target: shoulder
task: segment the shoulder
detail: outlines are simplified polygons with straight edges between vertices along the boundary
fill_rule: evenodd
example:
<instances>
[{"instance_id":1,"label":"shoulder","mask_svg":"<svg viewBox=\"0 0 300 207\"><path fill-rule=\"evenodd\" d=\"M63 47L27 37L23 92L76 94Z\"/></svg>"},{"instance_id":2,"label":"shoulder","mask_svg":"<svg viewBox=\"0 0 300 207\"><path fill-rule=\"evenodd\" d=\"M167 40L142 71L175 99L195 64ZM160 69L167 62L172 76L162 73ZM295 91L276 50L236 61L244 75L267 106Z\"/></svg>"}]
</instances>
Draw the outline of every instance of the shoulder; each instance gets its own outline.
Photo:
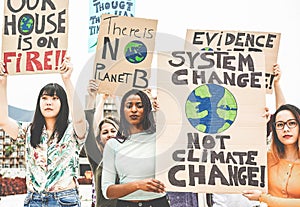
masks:
<instances>
[{"instance_id":1,"label":"shoulder","mask_svg":"<svg viewBox=\"0 0 300 207\"><path fill-rule=\"evenodd\" d=\"M276 162L277 164L279 160L278 159L274 154L272 151L270 151L267 153L267 158L269 168L270 167L276 164Z\"/></svg>"},{"instance_id":2,"label":"shoulder","mask_svg":"<svg viewBox=\"0 0 300 207\"><path fill-rule=\"evenodd\" d=\"M108 148L115 149L121 145L122 144L120 139L120 141L118 141L118 138L112 138L110 139L106 142L106 143L104 148Z\"/></svg>"},{"instance_id":3,"label":"shoulder","mask_svg":"<svg viewBox=\"0 0 300 207\"><path fill-rule=\"evenodd\" d=\"M21 138L25 138L27 133L30 133L30 129L32 124L27 122L22 122L18 121L17 123L19 128L18 129L18 137Z\"/></svg>"},{"instance_id":4,"label":"shoulder","mask_svg":"<svg viewBox=\"0 0 300 207\"><path fill-rule=\"evenodd\" d=\"M155 139L156 135L156 132L150 132L144 131L146 132L142 132L135 135L138 136L142 136L152 138L154 137Z\"/></svg>"}]
</instances>

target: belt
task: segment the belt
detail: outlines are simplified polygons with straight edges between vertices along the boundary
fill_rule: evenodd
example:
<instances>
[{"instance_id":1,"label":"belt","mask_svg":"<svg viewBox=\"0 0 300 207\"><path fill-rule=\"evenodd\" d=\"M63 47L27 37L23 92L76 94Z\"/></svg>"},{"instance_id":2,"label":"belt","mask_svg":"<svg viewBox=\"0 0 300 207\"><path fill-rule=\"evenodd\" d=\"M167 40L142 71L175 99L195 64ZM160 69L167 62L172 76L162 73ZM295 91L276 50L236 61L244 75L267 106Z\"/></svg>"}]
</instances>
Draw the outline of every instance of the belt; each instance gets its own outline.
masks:
<instances>
[{"instance_id":1,"label":"belt","mask_svg":"<svg viewBox=\"0 0 300 207\"><path fill-rule=\"evenodd\" d=\"M142 207L153 204L161 202L167 202L167 200L166 196L164 196L162 197L150 200L118 200L119 203L125 204L129 206L135 206Z\"/></svg>"},{"instance_id":2,"label":"belt","mask_svg":"<svg viewBox=\"0 0 300 207\"><path fill-rule=\"evenodd\" d=\"M70 195L68 194L76 192L78 195L78 189L76 188L72 188L74 189L70 189L56 192L50 192L44 191L40 193L36 192L29 192L32 193L32 196L41 197L54 197L54 198L66 195Z\"/></svg>"},{"instance_id":3,"label":"belt","mask_svg":"<svg viewBox=\"0 0 300 207\"><path fill-rule=\"evenodd\" d=\"M150 202L158 199L150 199L152 200L127 200L124 202L131 202L135 203L144 202ZM161 198L157 198L159 199ZM122 199L122 201L123 201L123 200Z\"/></svg>"}]
</instances>

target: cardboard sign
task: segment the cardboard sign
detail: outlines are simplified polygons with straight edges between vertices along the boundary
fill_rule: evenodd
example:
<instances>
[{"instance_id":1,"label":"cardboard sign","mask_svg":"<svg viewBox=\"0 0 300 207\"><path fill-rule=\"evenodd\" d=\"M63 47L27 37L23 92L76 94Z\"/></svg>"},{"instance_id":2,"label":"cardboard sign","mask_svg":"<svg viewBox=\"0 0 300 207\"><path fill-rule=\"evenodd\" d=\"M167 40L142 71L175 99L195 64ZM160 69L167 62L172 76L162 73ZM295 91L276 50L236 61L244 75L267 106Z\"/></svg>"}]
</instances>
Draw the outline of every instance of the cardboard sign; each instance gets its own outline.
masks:
<instances>
[{"instance_id":1,"label":"cardboard sign","mask_svg":"<svg viewBox=\"0 0 300 207\"><path fill-rule=\"evenodd\" d=\"M159 74L157 78L158 88L158 97L160 108L156 113L157 117L156 172L156 178L161 180L169 191L227 193L239 193L246 189L259 189L266 191L267 187L266 126L266 121L263 117L265 104L265 66L263 53L259 53L204 51L186 51L159 52L158 59Z\"/></svg>"},{"instance_id":2,"label":"cardboard sign","mask_svg":"<svg viewBox=\"0 0 300 207\"><path fill-rule=\"evenodd\" d=\"M140 18L103 14L101 17L101 21L98 40L93 73L96 80L100 81L99 92L104 93L118 95L122 95L130 89L134 88L141 89L146 89L149 85L151 66L155 42L156 29L157 25L157 20L144 19Z\"/></svg>"},{"instance_id":3,"label":"cardboard sign","mask_svg":"<svg viewBox=\"0 0 300 207\"><path fill-rule=\"evenodd\" d=\"M277 59L280 41L281 34L273 32L262 32L240 31L236 31L200 30L196 30L188 29L186 35L186 42L185 49L189 50L190 49L195 50L195 48L202 50L227 51L234 51L257 52L264 53L265 57L266 78L265 85L267 93L271 94L273 90L272 88L274 75L273 74L273 64L277 63Z\"/></svg>"},{"instance_id":4,"label":"cardboard sign","mask_svg":"<svg viewBox=\"0 0 300 207\"><path fill-rule=\"evenodd\" d=\"M66 52L68 44L68 0L46 0L24 1L18 1L4 0L4 18L2 38L2 58L6 65L7 72L11 75L26 74L49 73L55 73L59 71L58 68L62 62Z\"/></svg>"},{"instance_id":5,"label":"cardboard sign","mask_svg":"<svg viewBox=\"0 0 300 207\"><path fill-rule=\"evenodd\" d=\"M133 17L135 14L135 0L112 1L110 0L90 0L89 7L89 27L88 52L95 52L96 50L98 35L100 23L100 18L102 14L112 14L122 16L128 16Z\"/></svg>"}]
</instances>

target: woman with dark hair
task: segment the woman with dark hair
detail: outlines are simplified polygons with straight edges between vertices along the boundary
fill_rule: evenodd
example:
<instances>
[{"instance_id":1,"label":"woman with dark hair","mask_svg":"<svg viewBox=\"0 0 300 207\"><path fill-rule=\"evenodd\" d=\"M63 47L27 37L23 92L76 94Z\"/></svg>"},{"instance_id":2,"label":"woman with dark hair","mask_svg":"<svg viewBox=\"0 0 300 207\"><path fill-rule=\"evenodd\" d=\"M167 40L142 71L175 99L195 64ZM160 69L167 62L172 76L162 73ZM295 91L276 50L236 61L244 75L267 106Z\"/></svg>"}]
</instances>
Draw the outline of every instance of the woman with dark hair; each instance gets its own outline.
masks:
<instances>
[{"instance_id":1,"label":"woman with dark hair","mask_svg":"<svg viewBox=\"0 0 300 207\"><path fill-rule=\"evenodd\" d=\"M169 203L166 197L165 186L161 181L154 179L155 173L155 159L156 127L152 110L151 102L147 94L139 90L134 89L129 91L122 97L120 109L120 125L118 134L116 138L108 140L104 148L102 182L102 191L104 196L108 199L117 199L117 207L130 206L136 206L169 207ZM115 183L117 175L119 178L119 184Z\"/></svg>"},{"instance_id":2,"label":"woman with dark hair","mask_svg":"<svg viewBox=\"0 0 300 207\"><path fill-rule=\"evenodd\" d=\"M241 194L207 194L207 203L209 207L230 207L239 202L240 206L247 207L251 207L258 206L260 202L256 201L252 201L248 199ZM279 64L275 63L273 66L273 74L274 76L273 81L273 85L275 97L275 105L276 109L277 109L286 102L285 99L283 92L281 88L280 81L282 73ZM262 115L268 120L267 125L267 142L269 146L269 144L271 129L271 121L269 120L271 115L268 107L265 107L265 114Z\"/></svg>"},{"instance_id":3,"label":"woman with dark hair","mask_svg":"<svg viewBox=\"0 0 300 207\"><path fill-rule=\"evenodd\" d=\"M70 79L73 68L70 62L70 58L65 58L60 68L61 76L65 86L66 91L59 85L54 83L48 84L41 89L38 98L33 120L31 124L27 127L22 126L22 123L14 120L8 117L8 107L6 90L7 86L7 74L3 63L0 64L0 95L1 99L0 106L0 125L9 136L15 140L18 138L24 138L26 149L26 180L28 192L24 202L24 206L80 206L80 201L78 193L78 185L76 179L78 174L79 162L79 153L85 141L87 130L87 126L84 113L79 100L75 93L75 90ZM71 111L72 122L68 121L69 113Z\"/></svg>"},{"instance_id":4,"label":"woman with dark hair","mask_svg":"<svg viewBox=\"0 0 300 207\"><path fill-rule=\"evenodd\" d=\"M299 183L300 179L300 126L299 128L300 120L300 109L293 105L286 104L279 107L273 116L271 121L272 125L272 139L270 149L268 153L268 194L263 193L259 190L252 190L244 191L242 194L251 200L258 200L265 203L270 207L300 207L300 187Z\"/></svg>"}]
</instances>

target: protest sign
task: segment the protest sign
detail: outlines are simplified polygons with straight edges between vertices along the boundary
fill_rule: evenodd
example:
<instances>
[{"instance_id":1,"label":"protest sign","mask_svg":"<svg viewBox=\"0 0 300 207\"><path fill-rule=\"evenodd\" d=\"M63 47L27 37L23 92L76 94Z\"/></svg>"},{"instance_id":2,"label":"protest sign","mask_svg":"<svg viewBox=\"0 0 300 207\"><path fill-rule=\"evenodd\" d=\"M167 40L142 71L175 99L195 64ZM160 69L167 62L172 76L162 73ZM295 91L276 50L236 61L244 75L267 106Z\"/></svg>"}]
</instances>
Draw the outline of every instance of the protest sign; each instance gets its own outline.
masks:
<instances>
[{"instance_id":1,"label":"protest sign","mask_svg":"<svg viewBox=\"0 0 300 207\"><path fill-rule=\"evenodd\" d=\"M100 23L100 18L102 14L112 14L122 16L128 16L133 17L135 13L135 0L112 1L110 0L90 0L89 7L89 25L88 52L95 52L96 50L98 35Z\"/></svg>"},{"instance_id":2,"label":"protest sign","mask_svg":"<svg viewBox=\"0 0 300 207\"><path fill-rule=\"evenodd\" d=\"M265 85L267 94L271 94L273 90L272 88L274 75L273 74L273 65L277 63L277 59L280 41L281 34L273 32L262 32L242 31L208 30L196 30L188 29L186 35L186 42L185 49L193 49L197 48L203 50L226 51L264 52L265 57L266 78Z\"/></svg>"},{"instance_id":3,"label":"protest sign","mask_svg":"<svg viewBox=\"0 0 300 207\"><path fill-rule=\"evenodd\" d=\"M169 191L226 193L239 193L246 189L259 189L266 191L267 187L266 166L267 159L266 154L267 147L266 142L266 121L263 117L265 105L265 66L263 53L255 53L220 51L184 51L163 52L158 54L158 62L159 74L157 78L158 89L157 90L160 109L156 114L157 118L156 171L156 178L161 180Z\"/></svg>"},{"instance_id":4,"label":"protest sign","mask_svg":"<svg viewBox=\"0 0 300 207\"><path fill-rule=\"evenodd\" d=\"M2 58L6 66L7 71L9 75L26 74L49 73L55 73L59 71L58 68L62 62L66 52L68 44L68 0L46 0L24 1L18 1L4 0L4 18L2 38Z\"/></svg>"},{"instance_id":5,"label":"protest sign","mask_svg":"<svg viewBox=\"0 0 300 207\"><path fill-rule=\"evenodd\" d=\"M101 21L95 58L93 75L95 79L100 82L99 90L98 92L117 95L122 95L130 89L134 88L141 89L146 89L149 85L151 66L155 42L156 29L157 25L157 20L146 19L133 17L119 16L104 14L101 17Z\"/></svg>"}]
</instances>

